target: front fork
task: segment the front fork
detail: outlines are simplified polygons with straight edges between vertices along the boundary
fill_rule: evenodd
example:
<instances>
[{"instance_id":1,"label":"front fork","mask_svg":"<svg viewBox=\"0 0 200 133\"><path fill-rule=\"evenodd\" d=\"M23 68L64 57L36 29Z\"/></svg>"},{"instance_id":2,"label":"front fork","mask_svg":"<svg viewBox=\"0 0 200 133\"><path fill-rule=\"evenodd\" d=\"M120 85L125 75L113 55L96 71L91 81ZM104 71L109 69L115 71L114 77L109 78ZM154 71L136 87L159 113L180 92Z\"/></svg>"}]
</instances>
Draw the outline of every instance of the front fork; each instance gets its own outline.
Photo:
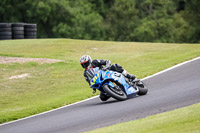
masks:
<instances>
[{"instance_id":1,"label":"front fork","mask_svg":"<svg viewBox=\"0 0 200 133\"><path fill-rule=\"evenodd\" d=\"M113 87L118 87L115 82L109 81L111 82L106 83L110 86ZM93 94L97 93L96 92L96 89L94 87L93 89Z\"/></svg>"}]
</instances>

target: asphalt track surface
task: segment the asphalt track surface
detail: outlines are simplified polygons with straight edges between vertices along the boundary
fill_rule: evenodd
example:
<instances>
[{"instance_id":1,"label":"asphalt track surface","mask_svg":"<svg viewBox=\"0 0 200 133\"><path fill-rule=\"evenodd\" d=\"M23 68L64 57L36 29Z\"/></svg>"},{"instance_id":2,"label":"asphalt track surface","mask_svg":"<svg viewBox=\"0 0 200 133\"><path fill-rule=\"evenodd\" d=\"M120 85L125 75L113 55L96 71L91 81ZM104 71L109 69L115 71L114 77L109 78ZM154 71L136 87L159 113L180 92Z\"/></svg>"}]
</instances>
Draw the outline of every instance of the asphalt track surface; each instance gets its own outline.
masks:
<instances>
[{"instance_id":1,"label":"asphalt track surface","mask_svg":"<svg viewBox=\"0 0 200 133\"><path fill-rule=\"evenodd\" d=\"M186 106L200 102L200 58L196 60L185 64L165 72L144 80L149 88L148 94L144 96L139 96L129 99L125 101L119 102L113 99L110 99L106 102L101 102L98 97L93 99L60 109L46 113L29 118L6 124L0 125L0 133L72 133L89 131L97 128L109 126L114 124L146 117L150 115L156 114L164 112L178 108Z\"/></svg>"}]
</instances>

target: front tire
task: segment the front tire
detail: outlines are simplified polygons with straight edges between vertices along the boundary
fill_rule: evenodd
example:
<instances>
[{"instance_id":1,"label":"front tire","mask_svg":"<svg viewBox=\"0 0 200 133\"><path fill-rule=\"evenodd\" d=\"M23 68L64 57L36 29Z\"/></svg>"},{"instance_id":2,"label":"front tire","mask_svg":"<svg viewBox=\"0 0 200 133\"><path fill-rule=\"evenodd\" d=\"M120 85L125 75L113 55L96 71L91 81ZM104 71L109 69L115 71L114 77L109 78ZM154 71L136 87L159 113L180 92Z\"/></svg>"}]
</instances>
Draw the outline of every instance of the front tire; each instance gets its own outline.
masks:
<instances>
[{"instance_id":1,"label":"front tire","mask_svg":"<svg viewBox=\"0 0 200 133\"><path fill-rule=\"evenodd\" d=\"M109 84L108 86L107 84L103 86L103 90L110 96L117 100L122 101L127 99L127 97L125 93L120 89L122 88L117 89L109 86Z\"/></svg>"},{"instance_id":2,"label":"front tire","mask_svg":"<svg viewBox=\"0 0 200 133\"><path fill-rule=\"evenodd\" d=\"M140 80L137 84L137 86L139 90L138 95L141 95L139 96L144 95L148 92L148 89L146 85L141 81Z\"/></svg>"}]
</instances>

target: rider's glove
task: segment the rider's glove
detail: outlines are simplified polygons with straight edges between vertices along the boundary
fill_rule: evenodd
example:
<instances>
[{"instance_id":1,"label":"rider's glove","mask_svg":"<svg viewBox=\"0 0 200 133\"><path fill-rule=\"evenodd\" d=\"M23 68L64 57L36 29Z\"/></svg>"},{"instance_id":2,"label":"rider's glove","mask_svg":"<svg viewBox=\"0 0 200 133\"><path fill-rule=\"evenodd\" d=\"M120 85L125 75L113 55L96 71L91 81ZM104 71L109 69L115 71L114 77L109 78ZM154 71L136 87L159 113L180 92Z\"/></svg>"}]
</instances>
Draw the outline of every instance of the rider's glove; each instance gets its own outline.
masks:
<instances>
[{"instance_id":1,"label":"rider's glove","mask_svg":"<svg viewBox=\"0 0 200 133\"><path fill-rule=\"evenodd\" d=\"M106 64L105 67L102 68L103 71L105 71L111 67L111 61L110 60L106 60Z\"/></svg>"},{"instance_id":2,"label":"rider's glove","mask_svg":"<svg viewBox=\"0 0 200 133\"><path fill-rule=\"evenodd\" d=\"M111 61L110 60L106 60L106 66L104 67L109 68L111 67Z\"/></svg>"}]
</instances>

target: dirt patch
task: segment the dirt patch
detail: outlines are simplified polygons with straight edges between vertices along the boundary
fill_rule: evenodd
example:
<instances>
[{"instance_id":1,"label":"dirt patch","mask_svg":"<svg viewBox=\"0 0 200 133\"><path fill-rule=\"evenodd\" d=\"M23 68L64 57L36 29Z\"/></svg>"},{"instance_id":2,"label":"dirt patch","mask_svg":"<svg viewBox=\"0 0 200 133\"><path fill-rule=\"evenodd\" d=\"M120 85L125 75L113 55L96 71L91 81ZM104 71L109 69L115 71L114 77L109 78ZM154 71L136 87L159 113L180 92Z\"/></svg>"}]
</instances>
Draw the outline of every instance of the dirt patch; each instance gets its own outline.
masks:
<instances>
[{"instance_id":1,"label":"dirt patch","mask_svg":"<svg viewBox=\"0 0 200 133\"><path fill-rule=\"evenodd\" d=\"M14 63L18 63L33 62L37 62L41 64L46 63L50 63L63 62L64 60L51 59L43 58L30 58L16 57L6 57L0 56L0 64Z\"/></svg>"},{"instance_id":2,"label":"dirt patch","mask_svg":"<svg viewBox=\"0 0 200 133\"><path fill-rule=\"evenodd\" d=\"M24 73L26 74L17 75L9 77L9 79L15 79L24 78L30 75L28 73Z\"/></svg>"},{"instance_id":3,"label":"dirt patch","mask_svg":"<svg viewBox=\"0 0 200 133\"><path fill-rule=\"evenodd\" d=\"M99 49L97 48L90 48L93 50L97 51Z\"/></svg>"}]
</instances>

